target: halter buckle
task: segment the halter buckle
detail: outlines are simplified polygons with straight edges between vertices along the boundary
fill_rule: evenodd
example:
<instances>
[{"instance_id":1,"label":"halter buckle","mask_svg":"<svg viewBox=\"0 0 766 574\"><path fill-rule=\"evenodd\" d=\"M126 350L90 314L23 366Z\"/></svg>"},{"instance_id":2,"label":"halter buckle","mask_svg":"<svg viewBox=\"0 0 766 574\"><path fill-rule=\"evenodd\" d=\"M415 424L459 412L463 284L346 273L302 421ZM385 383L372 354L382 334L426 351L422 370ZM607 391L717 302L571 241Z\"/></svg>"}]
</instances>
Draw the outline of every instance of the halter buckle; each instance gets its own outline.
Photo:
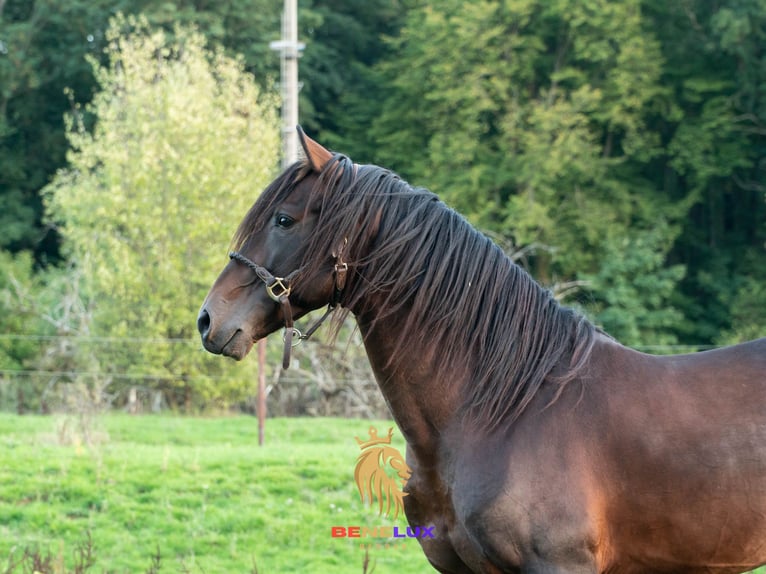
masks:
<instances>
[{"instance_id":1,"label":"halter buckle","mask_svg":"<svg viewBox=\"0 0 766 574\"><path fill-rule=\"evenodd\" d=\"M266 291L270 298L277 302L281 302L286 297L290 296L291 290L289 284L285 284L285 279L280 277L275 277L274 282L269 285L266 285ZM276 288L277 292L274 292Z\"/></svg>"}]
</instances>

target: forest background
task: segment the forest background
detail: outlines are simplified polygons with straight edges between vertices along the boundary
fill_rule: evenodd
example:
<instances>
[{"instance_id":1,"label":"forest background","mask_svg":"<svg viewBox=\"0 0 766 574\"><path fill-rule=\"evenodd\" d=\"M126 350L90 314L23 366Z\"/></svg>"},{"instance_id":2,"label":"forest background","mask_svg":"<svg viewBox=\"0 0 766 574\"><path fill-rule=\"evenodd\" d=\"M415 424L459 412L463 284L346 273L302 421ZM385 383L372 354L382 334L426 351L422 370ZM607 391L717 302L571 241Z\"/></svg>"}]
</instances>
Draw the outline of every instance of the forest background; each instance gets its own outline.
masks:
<instances>
[{"instance_id":1,"label":"forest background","mask_svg":"<svg viewBox=\"0 0 766 574\"><path fill-rule=\"evenodd\" d=\"M313 138L359 162L388 166L415 185L430 188L498 242L566 304L576 306L618 340L642 350L664 352L700 349L766 335L766 0L476 0L307 0L299 2L299 38L307 44L300 63L302 125ZM254 362L237 364L204 354L196 336L195 316L204 294L226 259L228 241L239 219L279 167L278 56L268 45L280 37L280 0L0 0L0 409L43 412L73 405L199 411L253 408ZM320 342L301 348L289 377L269 361L270 408L282 414L386 415L366 368L356 333L332 352Z\"/></svg>"}]
</instances>

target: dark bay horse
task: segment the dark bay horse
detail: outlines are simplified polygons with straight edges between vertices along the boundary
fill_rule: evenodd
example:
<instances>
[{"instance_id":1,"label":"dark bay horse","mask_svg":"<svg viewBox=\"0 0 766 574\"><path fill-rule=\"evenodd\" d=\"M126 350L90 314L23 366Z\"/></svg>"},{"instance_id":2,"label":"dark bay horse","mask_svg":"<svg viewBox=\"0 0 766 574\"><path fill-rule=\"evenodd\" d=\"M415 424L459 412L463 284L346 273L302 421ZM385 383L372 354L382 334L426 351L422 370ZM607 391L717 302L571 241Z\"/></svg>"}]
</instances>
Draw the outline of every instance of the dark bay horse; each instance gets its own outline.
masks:
<instances>
[{"instance_id":1,"label":"dark bay horse","mask_svg":"<svg viewBox=\"0 0 766 574\"><path fill-rule=\"evenodd\" d=\"M407 519L414 526L434 526L435 538L420 540L427 558L440 573L478 572L583 573L610 572L744 572L766 562L766 339L697 354L659 357L632 351L605 335L579 314L560 305L484 236L429 192L413 187L381 167L355 164L299 133L307 157L286 170L260 196L235 233L235 250L204 302L197 322L204 346L209 351L242 360L255 341L285 326L292 337L292 320L328 304L356 317L377 381L408 444L407 461L413 472L404 502Z\"/></svg>"}]
</instances>

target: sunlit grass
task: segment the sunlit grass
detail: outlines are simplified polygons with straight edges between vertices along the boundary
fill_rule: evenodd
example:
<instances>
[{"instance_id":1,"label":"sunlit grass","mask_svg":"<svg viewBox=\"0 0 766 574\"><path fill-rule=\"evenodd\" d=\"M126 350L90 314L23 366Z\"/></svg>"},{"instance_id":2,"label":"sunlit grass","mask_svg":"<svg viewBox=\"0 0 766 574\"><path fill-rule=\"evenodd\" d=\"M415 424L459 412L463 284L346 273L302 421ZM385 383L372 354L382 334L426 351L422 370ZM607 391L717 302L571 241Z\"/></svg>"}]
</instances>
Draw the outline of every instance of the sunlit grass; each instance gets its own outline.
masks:
<instances>
[{"instance_id":1,"label":"sunlit grass","mask_svg":"<svg viewBox=\"0 0 766 574\"><path fill-rule=\"evenodd\" d=\"M113 415L97 419L94 434L101 442L91 447L77 442L76 420L51 417L21 417L0 414L0 569L9 554L33 546L59 553L68 564L71 551L90 531L98 560L93 572L143 572L159 547L165 572L251 572L254 560L261 574L288 572L338 572L361 573L364 554L358 541L330 538L330 526L393 524L361 503L353 481L353 468L359 451L354 436L366 437L370 422L333 419L277 419L268 421L266 446L257 447L257 422L248 416L216 419ZM371 555L377 573L431 571L416 541L410 539L391 548L372 548ZM378 422L381 431L391 423Z\"/></svg>"}]
</instances>

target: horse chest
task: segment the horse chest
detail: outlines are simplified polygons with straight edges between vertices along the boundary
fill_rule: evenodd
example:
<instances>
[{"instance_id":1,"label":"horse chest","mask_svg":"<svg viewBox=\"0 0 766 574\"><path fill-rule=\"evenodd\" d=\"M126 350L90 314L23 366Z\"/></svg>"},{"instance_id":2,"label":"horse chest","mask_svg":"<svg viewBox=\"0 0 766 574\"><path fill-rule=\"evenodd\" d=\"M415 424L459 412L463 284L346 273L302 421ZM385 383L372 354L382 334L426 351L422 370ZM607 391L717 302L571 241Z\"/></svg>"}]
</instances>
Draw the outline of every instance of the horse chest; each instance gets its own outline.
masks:
<instances>
[{"instance_id":1,"label":"horse chest","mask_svg":"<svg viewBox=\"0 0 766 574\"><path fill-rule=\"evenodd\" d=\"M453 490L434 465L424 464L408 449L408 463L414 471L406 487L407 495L404 500L405 510L409 523L414 526L429 526L434 537L419 540L425 554L434 567L441 572L489 572L490 566L481 554L481 550L471 539L463 524L457 519L454 511Z\"/></svg>"}]
</instances>

